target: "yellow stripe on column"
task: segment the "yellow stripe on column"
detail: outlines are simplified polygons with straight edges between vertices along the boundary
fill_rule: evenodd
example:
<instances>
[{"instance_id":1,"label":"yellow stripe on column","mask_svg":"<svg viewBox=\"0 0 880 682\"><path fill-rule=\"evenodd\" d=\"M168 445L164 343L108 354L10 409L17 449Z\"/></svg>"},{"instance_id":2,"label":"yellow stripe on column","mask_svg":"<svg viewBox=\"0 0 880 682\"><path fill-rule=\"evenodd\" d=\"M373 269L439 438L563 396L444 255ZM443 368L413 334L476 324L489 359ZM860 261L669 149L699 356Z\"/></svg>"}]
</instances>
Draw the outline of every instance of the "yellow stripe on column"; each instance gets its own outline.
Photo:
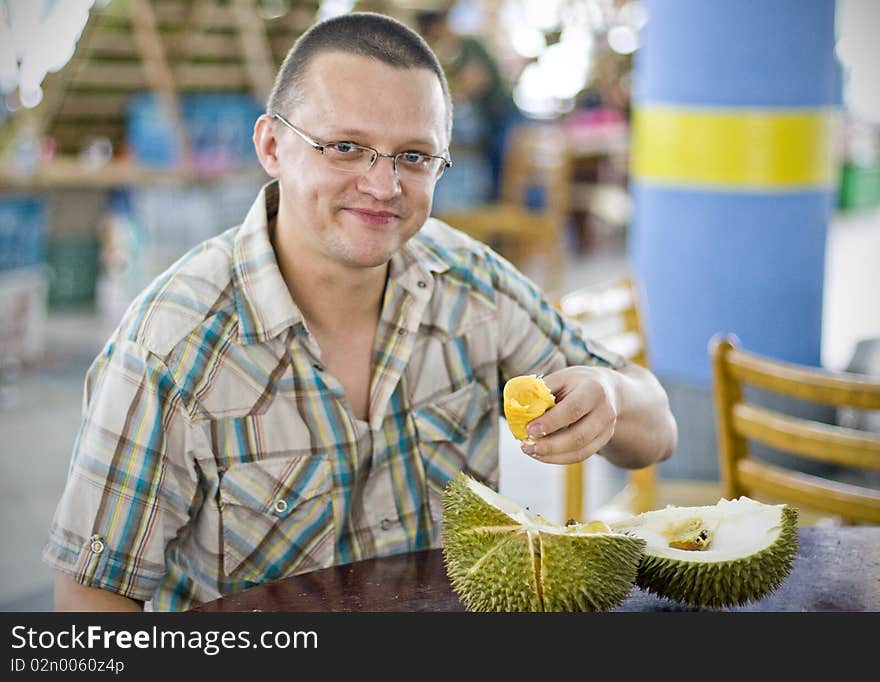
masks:
<instances>
[{"instance_id":1,"label":"yellow stripe on column","mask_svg":"<svg viewBox=\"0 0 880 682\"><path fill-rule=\"evenodd\" d=\"M833 109L776 110L770 109L724 109L644 105L633 110L632 173L638 179L656 183L736 189L789 189L830 188L836 183L834 144L836 115Z\"/></svg>"}]
</instances>

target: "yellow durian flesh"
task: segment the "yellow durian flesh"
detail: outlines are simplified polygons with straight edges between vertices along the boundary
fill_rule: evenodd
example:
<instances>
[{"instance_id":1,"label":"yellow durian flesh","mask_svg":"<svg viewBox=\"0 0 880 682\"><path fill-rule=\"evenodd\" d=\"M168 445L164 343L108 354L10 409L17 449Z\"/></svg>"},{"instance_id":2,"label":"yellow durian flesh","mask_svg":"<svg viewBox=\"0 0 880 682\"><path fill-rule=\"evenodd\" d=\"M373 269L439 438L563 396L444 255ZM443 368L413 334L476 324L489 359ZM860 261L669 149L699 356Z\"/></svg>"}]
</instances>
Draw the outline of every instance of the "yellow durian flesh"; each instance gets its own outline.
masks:
<instances>
[{"instance_id":1,"label":"yellow durian flesh","mask_svg":"<svg viewBox=\"0 0 880 682\"><path fill-rule=\"evenodd\" d=\"M699 518L695 517L687 519L675 521L668 526L664 532L668 540L668 546L671 548L692 551L704 551L708 548L712 540L713 530Z\"/></svg>"},{"instance_id":2,"label":"yellow durian flesh","mask_svg":"<svg viewBox=\"0 0 880 682\"><path fill-rule=\"evenodd\" d=\"M527 424L544 414L551 407L555 404L555 398L541 378L535 375L523 375L511 379L505 384L503 392L504 412L509 427L515 438L519 440L525 440L529 437L526 428Z\"/></svg>"}]
</instances>

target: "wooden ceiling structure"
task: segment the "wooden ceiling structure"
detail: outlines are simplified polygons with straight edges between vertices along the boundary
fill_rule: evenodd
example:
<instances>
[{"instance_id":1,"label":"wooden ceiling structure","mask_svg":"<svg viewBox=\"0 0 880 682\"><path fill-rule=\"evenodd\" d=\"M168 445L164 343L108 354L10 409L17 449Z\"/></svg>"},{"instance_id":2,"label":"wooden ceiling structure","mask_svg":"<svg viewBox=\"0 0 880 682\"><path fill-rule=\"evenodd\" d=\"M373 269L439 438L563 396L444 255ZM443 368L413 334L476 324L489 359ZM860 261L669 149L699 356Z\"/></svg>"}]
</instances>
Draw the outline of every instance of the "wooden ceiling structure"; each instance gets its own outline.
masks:
<instances>
[{"instance_id":1,"label":"wooden ceiling structure","mask_svg":"<svg viewBox=\"0 0 880 682\"><path fill-rule=\"evenodd\" d=\"M216 92L249 93L262 102L269 96L277 68L296 39L316 20L321 0L286 0L271 2L264 0L114 0L105 6L94 6L70 62L57 73L48 74L43 83L44 98L34 110L18 109L0 134L0 188L33 188L63 186L108 186L144 183L172 183L195 179L192 170L185 165L172 171L150 171L139 167L125 157L126 113L131 95L153 91L167 108L181 149L189 148L180 108L180 93ZM55 155L40 162L34 171L23 175L8 162L16 136L22 125L32 126L38 137L54 140ZM77 159L85 143L94 138L109 138L115 152L111 162L87 171ZM401 17L397 2L358 2L355 9L384 12ZM287 11L272 13L279 4Z\"/></svg>"}]
</instances>

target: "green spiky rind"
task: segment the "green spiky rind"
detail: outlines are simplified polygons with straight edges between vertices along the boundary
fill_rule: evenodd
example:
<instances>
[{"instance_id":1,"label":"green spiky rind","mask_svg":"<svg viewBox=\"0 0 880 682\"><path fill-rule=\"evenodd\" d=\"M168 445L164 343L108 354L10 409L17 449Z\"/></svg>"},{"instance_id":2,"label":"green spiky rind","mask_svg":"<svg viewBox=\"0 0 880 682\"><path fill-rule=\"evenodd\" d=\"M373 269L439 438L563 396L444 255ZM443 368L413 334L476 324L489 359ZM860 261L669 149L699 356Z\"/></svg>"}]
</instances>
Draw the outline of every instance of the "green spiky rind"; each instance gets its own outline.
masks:
<instances>
[{"instance_id":1,"label":"green spiky rind","mask_svg":"<svg viewBox=\"0 0 880 682\"><path fill-rule=\"evenodd\" d=\"M797 509L786 505L782 510L780 531L776 540L766 548L751 556L712 563L681 561L651 555L651 548L647 547L637 573L636 583L642 588L657 595L681 602L689 606L719 608L745 604L760 599L778 588L790 572L797 549Z\"/></svg>"},{"instance_id":2,"label":"green spiky rind","mask_svg":"<svg viewBox=\"0 0 880 682\"><path fill-rule=\"evenodd\" d=\"M492 533L477 531L470 536L470 541L444 547L444 558L453 590L469 611L515 612L540 610L531 542L526 532L510 533Z\"/></svg>"},{"instance_id":3,"label":"green spiky rind","mask_svg":"<svg viewBox=\"0 0 880 682\"><path fill-rule=\"evenodd\" d=\"M453 529L458 532L472 528L490 525L497 526L512 525L519 525L517 521L495 507L489 504L478 495L472 491L468 484L469 477L465 473L460 473L448 483L443 495L443 530L445 535L448 529Z\"/></svg>"},{"instance_id":4,"label":"green spiky rind","mask_svg":"<svg viewBox=\"0 0 880 682\"><path fill-rule=\"evenodd\" d=\"M485 501L470 488L466 474L460 474L448 484L443 497L444 514L442 531L444 563L454 591L469 611L540 611L537 586L534 573L534 559L531 543L525 530L512 518Z\"/></svg>"},{"instance_id":5,"label":"green spiky rind","mask_svg":"<svg viewBox=\"0 0 880 682\"><path fill-rule=\"evenodd\" d=\"M541 576L543 591L543 606L545 611L604 611L619 605L629 594L635 582L638 567L646 544L644 540L620 534L599 534L587 537L546 533L540 533L541 549Z\"/></svg>"}]
</instances>

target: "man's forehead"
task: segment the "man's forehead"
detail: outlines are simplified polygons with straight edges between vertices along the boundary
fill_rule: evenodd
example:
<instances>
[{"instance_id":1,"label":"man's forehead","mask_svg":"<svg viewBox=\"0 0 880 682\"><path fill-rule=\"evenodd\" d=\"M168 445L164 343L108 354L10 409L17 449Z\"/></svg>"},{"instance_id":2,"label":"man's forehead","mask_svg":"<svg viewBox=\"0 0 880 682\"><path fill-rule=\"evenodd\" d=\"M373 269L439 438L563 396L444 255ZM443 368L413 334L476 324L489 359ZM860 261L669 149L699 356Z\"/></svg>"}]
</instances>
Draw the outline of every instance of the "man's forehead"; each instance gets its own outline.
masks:
<instances>
[{"instance_id":1,"label":"man's forehead","mask_svg":"<svg viewBox=\"0 0 880 682\"><path fill-rule=\"evenodd\" d=\"M353 86L367 94L381 95L383 93L367 93L367 85L384 82L393 83L399 87L409 84L415 89L423 90L433 95L435 90L442 97L442 89L436 74L429 68L421 66L406 67L392 64L367 56L336 50L327 50L314 55L307 66L304 79L307 89L314 86L320 87L331 91L346 86Z\"/></svg>"},{"instance_id":2,"label":"man's forehead","mask_svg":"<svg viewBox=\"0 0 880 682\"><path fill-rule=\"evenodd\" d=\"M423 138L435 134L444 134L446 127L446 105L439 79L433 71L424 67L399 67L365 56L338 51L326 51L313 57L305 73L303 95L300 99L305 109L321 119L321 124L337 130L371 128L370 121L381 126L393 112L395 124L406 124L411 130L399 132Z\"/></svg>"}]
</instances>

